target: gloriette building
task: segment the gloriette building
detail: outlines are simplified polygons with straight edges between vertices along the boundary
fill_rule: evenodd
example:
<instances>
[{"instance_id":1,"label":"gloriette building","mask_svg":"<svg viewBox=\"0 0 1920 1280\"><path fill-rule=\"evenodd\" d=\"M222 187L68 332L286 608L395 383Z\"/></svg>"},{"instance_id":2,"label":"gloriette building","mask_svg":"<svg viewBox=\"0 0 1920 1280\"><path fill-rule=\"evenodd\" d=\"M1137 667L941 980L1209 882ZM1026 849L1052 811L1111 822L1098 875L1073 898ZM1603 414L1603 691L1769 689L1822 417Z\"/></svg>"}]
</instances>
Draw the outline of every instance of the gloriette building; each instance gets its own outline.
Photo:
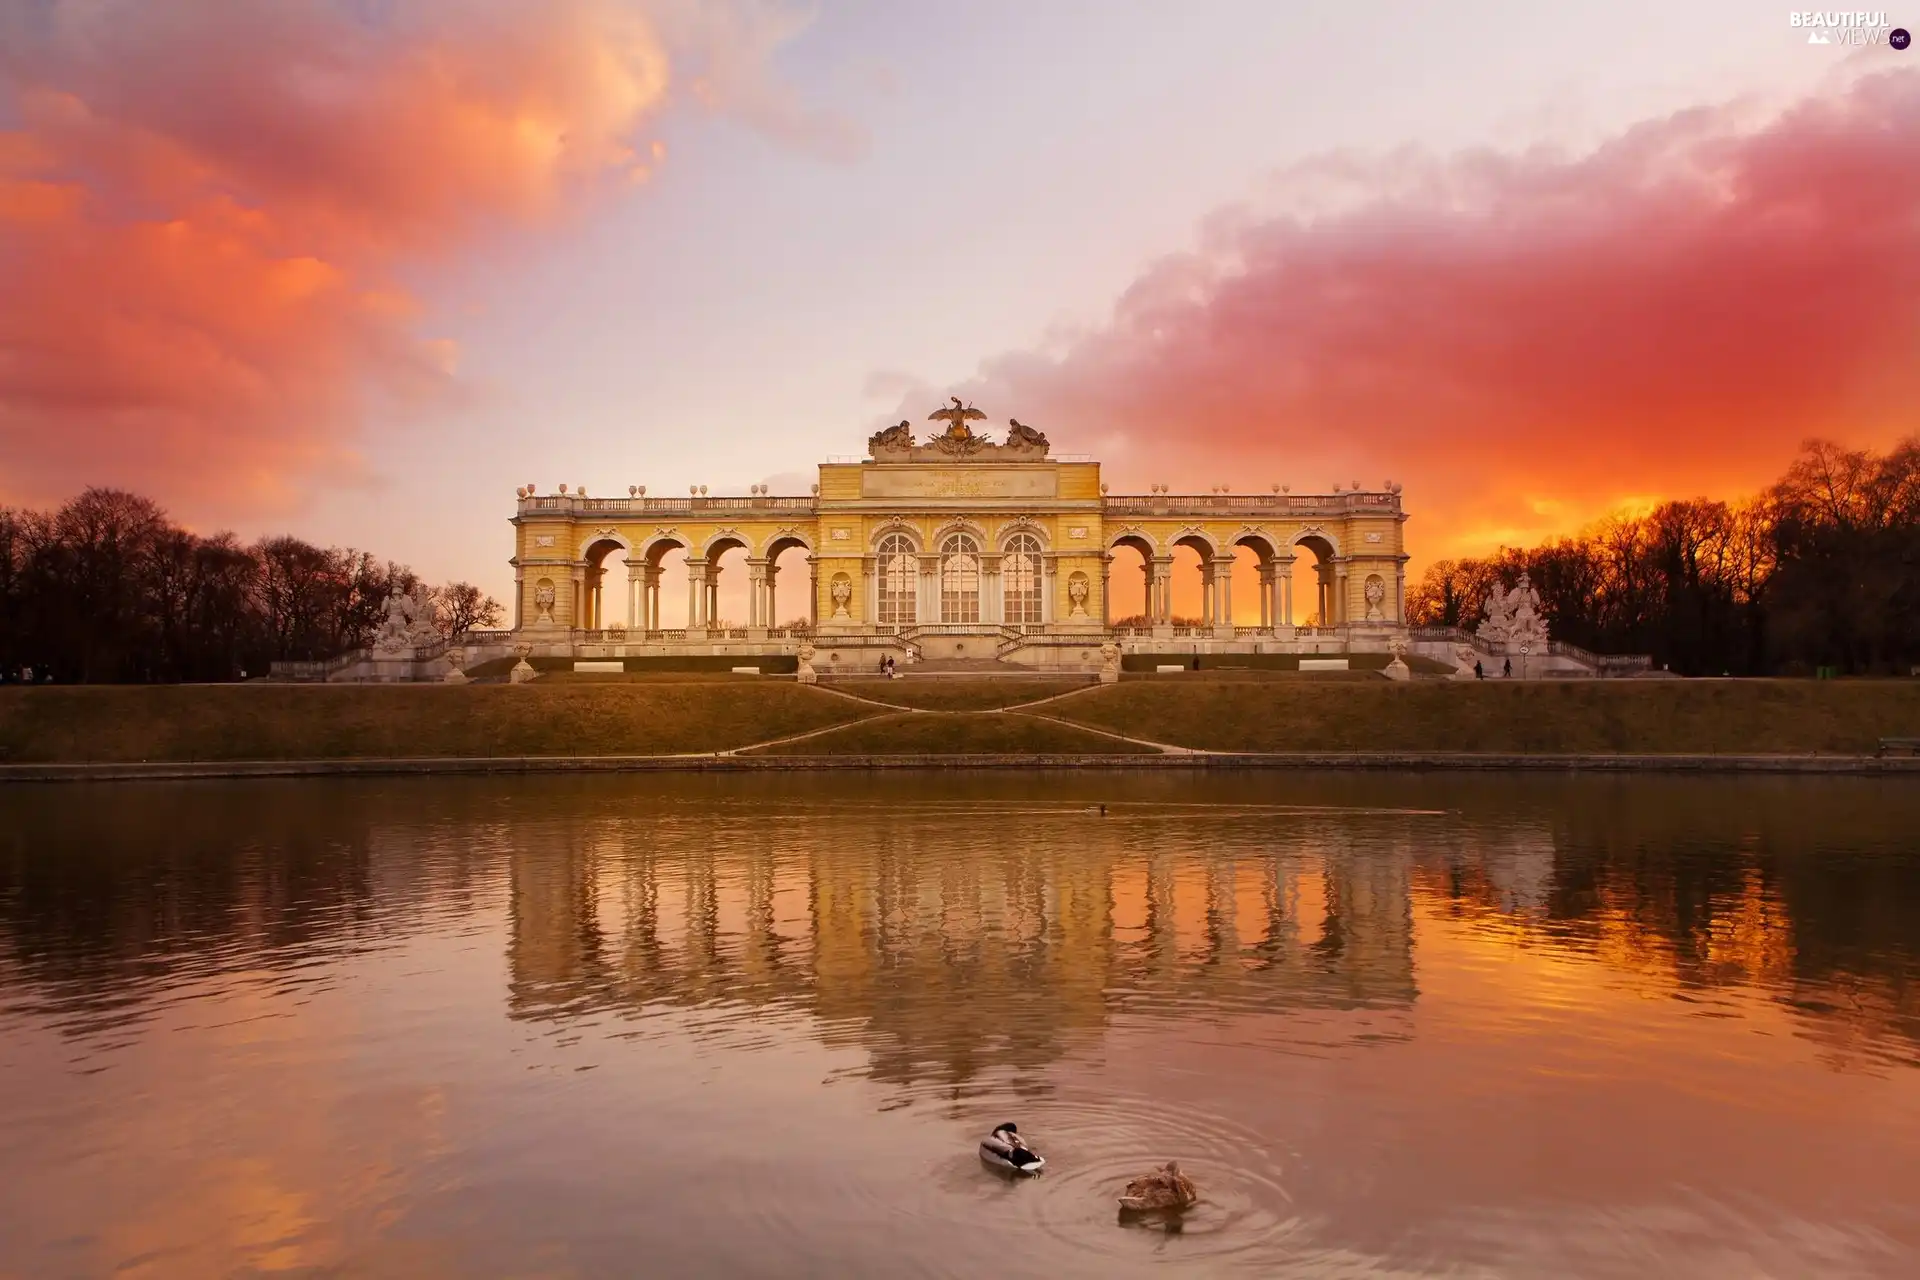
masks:
<instances>
[{"instance_id":1,"label":"gloriette building","mask_svg":"<svg viewBox=\"0 0 1920 1280\"><path fill-rule=\"evenodd\" d=\"M1109 638L1130 652L1383 652L1405 639L1404 512L1397 484L1305 495L1286 491L1110 494L1096 460L1052 454L1047 436L1013 419L999 440L973 429L986 415L958 400L929 416L944 428L920 441L907 421L871 436L866 459L824 462L808 495L656 496L635 488L622 498L520 490L515 516L513 642L544 656L583 659L654 655L791 653L811 637L821 670L870 668L884 652L906 659L992 659L1031 666L1093 669ZM721 557L736 548L745 551L747 617L723 626L718 609ZM1176 548L1197 553L1200 578L1200 617L1175 620L1173 582ZM804 551L806 608L796 609L791 584L780 583L780 612L806 615L806 628L781 627L773 608L783 552ZM1123 623L1110 604L1112 582L1126 572L1144 575L1146 612ZM663 600L685 592L687 626L664 627ZM610 588L607 561L619 552L627 563L626 589ZM662 558L677 549L685 553L685 575L663 572Z\"/></svg>"}]
</instances>

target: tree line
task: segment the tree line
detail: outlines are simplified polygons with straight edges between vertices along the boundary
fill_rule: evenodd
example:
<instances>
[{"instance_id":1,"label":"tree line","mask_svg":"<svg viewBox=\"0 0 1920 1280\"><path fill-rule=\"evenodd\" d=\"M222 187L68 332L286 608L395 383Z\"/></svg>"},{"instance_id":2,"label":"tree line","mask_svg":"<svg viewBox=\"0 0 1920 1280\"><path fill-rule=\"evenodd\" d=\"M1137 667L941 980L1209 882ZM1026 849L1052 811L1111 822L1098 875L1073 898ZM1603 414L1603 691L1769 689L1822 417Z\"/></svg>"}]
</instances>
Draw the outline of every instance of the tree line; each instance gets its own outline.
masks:
<instances>
[{"instance_id":1,"label":"tree line","mask_svg":"<svg viewBox=\"0 0 1920 1280\"><path fill-rule=\"evenodd\" d=\"M1854 674L1909 673L1920 660L1920 437L1913 437L1883 454L1811 440L1777 483L1752 499L1732 503L1704 498L1664 502L1643 516L1611 518L1580 534L1527 549L1504 548L1490 558L1436 561L1407 596L1412 625L1477 627L1490 586L1529 573L1553 638L1605 653L1644 653L1682 675L1810 674L1823 667Z\"/></svg>"},{"instance_id":2,"label":"tree line","mask_svg":"<svg viewBox=\"0 0 1920 1280\"><path fill-rule=\"evenodd\" d=\"M349 548L321 548L286 535L243 545L232 533L199 536L172 523L158 505L133 493L95 487L49 512L0 508L0 676L13 681L29 668L36 678L67 682L225 681L266 674L273 660L322 660L368 644L381 625L389 596L414 591L420 580L408 567ZM503 607L470 583L456 582L429 589L438 629L450 639L500 623Z\"/></svg>"}]
</instances>

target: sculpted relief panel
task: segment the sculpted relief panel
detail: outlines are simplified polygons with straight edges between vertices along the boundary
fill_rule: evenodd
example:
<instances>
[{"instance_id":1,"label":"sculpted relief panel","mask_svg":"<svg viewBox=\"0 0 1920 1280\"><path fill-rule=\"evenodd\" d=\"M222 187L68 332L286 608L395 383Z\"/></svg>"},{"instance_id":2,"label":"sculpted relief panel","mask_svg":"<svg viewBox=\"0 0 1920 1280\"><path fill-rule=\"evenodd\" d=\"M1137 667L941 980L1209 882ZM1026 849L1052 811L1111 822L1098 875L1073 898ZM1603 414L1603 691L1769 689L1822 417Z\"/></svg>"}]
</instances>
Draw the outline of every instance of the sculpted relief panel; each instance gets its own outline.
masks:
<instances>
[{"instance_id":1,"label":"sculpted relief panel","mask_svg":"<svg viewBox=\"0 0 1920 1280\"><path fill-rule=\"evenodd\" d=\"M877 468L862 474L862 496L868 498L990 498L996 499L1053 498L1058 495L1057 476L1052 469L965 470L930 468Z\"/></svg>"}]
</instances>

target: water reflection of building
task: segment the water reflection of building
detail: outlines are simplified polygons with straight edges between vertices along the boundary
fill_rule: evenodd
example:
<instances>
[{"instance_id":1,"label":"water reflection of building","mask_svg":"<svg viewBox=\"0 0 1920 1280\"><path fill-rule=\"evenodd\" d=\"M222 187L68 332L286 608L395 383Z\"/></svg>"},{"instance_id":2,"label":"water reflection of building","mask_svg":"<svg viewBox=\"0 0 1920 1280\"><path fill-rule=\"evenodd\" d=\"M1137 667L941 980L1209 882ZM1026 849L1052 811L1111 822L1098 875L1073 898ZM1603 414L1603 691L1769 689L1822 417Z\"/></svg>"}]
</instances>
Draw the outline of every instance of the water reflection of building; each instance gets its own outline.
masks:
<instances>
[{"instance_id":1,"label":"water reflection of building","mask_svg":"<svg viewBox=\"0 0 1920 1280\"><path fill-rule=\"evenodd\" d=\"M1333 830L1279 836L1225 828L1204 853L1170 847L1161 821L1091 823L1054 814L1011 814L1018 838L982 839L983 811L943 823L919 814L854 823L822 813L781 820L775 836L761 823L587 824L564 846L520 847L511 857L510 1007L520 1017L723 1001L790 1006L816 1016L825 1039L864 1046L880 1078L965 1080L988 1063L1025 1070L1057 1059L1077 1033L1102 1028L1116 1017L1176 1008L1252 1012L1362 1004L1406 1007L1414 998L1409 889L1410 849L1344 852Z\"/></svg>"}]
</instances>

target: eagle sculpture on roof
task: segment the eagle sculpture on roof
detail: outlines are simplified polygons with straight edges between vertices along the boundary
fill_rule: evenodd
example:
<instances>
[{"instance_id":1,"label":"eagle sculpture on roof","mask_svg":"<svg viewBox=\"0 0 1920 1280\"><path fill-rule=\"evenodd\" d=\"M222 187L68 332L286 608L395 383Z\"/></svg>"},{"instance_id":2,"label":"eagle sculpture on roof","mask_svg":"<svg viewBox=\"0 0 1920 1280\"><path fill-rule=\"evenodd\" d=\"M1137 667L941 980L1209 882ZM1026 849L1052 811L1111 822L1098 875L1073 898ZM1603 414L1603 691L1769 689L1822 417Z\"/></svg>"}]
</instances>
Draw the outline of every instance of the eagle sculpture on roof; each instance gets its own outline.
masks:
<instances>
[{"instance_id":1,"label":"eagle sculpture on roof","mask_svg":"<svg viewBox=\"0 0 1920 1280\"><path fill-rule=\"evenodd\" d=\"M950 397L953 406L941 409L929 415L929 421L945 421L948 425L947 430L931 442L935 447L949 453L971 453L985 443L982 437L976 436L968 425L971 420L985 421L987 415L968 404L964 405L958 397Z\"/></svg>"}]
</instances>

